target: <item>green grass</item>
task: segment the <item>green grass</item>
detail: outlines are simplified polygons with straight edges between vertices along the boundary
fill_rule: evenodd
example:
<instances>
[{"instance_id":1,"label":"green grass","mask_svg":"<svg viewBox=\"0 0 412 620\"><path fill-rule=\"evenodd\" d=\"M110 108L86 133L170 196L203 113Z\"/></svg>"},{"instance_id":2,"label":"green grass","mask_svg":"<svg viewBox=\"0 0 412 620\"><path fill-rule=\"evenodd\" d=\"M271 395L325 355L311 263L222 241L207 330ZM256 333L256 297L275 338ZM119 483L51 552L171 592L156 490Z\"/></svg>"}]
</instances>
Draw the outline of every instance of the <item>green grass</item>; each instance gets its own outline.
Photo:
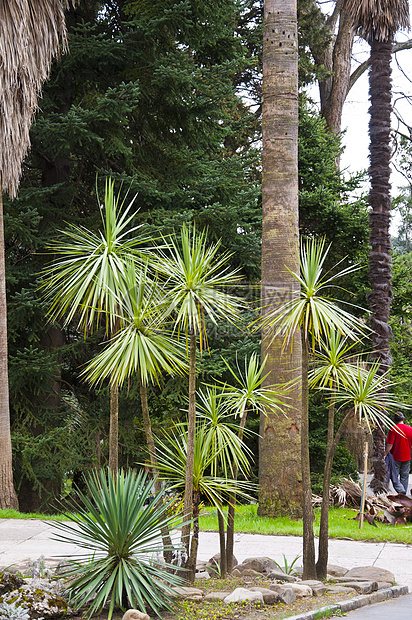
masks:
<instances>
[{"instance_id":1,"label":"green grass","mask_svg":"<svg viewBox=\"0 0 412 620\"><path fill-rule=\"evenodd\" d=\"M64 521L68 519L67 513L65 514L53 514L31 513L22 513L16 510L10 509L0 509L0 519L32 519L47 520Z\"/></svg>"},{"instance_id":2,"label":"green grass","mask_svg":"<svg viewBox=\"0 0 412 620\"><path fill-rule=\"evenodd\" d=\"M329 515L329 537L334 538L403 543L412 544L412 524L394 526L383 524L374 527L365 522L362 530L360 530L358 521L353 520L359 511L347 508L331 508ZM237 532L256 534L302 536L302 520L294 520L285 517L281 518L258 517L256 505L239 505L236 511L235 528ZM50 515L34 513L21 513L14 510L0 510L0 518L55 520L62 521L67 520L67 514ZM204 531L218 531L217 514L216 509L204 508L200 517L200 529ZM320 509L315 509L315 535L318 532Z\"/></svg>"},{"instance_id":3,"label":"green grass","mask_svg":"<svg viewBox=\"0 0 412 620\"><path fill-rule=\"evenodd\" d=\"M341 538L357 540L384 541L412 544L412 524L395 526L380 524L376 528L365 522L361 531L358 521L353 520L359 511L346 508L331 508L329 515L329 538ZM256 505L237 506L235 521L235 528L238 532L273 535L285 535L302 536L302 520L293 520L285 517L281 518L258 517ZM205 508L200 518L200 530L218 531L216 510ZM315 509L315 535L318 531L320 515L320 509Z\"/></svg>"}]
</instances>

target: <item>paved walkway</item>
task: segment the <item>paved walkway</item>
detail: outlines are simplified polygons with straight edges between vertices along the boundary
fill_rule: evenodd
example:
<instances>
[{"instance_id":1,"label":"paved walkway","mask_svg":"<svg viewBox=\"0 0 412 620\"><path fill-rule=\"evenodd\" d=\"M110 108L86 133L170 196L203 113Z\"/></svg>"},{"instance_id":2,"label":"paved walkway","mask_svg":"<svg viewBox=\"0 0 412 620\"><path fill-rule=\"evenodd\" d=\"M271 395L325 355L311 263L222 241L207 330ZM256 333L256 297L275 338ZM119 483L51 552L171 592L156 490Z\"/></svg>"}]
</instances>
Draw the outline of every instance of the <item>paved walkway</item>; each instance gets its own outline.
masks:
<instances>
[{"instance_id":1,"label":"paved walkway","mask_svg":"<svg viewBox=\"0 0 412 620\"><path fill-rule=\"evenodd\" d=\"M54 541L52 537L54 529L51 523L46 521L32 520L0 519L0 567L7 567L15 564L19 564L45 556L45 565L54 565L64 556L84 553L81 548L70 544ZM330 539L329 544L329 563L349 568L364 566L376 566L390 570L395 576L397 584L407 585L412 593L412 546L404 544L362 542L349 540L340 540ZM289 563L297 556L302 554L302 538L298 537L242 534L235 534L235 555L240 563L247 557L267 556L282 564L284 553ZM390 612L395 620L412 619L412 594L399 599L379 604L348 614L348 618L355 620L364 618L379 619L385 610L385 614ZM219 551L218 533L213 532L200 532L199 560L207 560Z\"/></svg>"},{"instance_id":2,"label":"paved walkway","mask_svg":"<svg viewBox=\"0 0 412 620\"><path fill-rule=\"evenodd\" d=\"M412 594L411 594L389 601L364 607L360 609L350 612L345 615L349 620L377 620L389 618L393 620L411 620L412 616Z\"/></svg>"}]
</instances>

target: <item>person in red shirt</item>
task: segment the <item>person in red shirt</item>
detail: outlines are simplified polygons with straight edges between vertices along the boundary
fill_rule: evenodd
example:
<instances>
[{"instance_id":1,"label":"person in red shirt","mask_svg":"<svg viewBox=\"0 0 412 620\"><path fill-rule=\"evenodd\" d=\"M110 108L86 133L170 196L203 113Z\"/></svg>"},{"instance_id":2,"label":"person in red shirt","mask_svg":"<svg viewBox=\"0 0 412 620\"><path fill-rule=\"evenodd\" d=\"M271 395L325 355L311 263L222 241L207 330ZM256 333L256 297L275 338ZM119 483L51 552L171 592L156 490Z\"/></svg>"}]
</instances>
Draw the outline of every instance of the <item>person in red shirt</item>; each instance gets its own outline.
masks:
<instances>
[{"instance_id":1,"label":"person in red shirt","mask_svg":"<svg viewBox=\"0 0 412 620\"><path fill-rule=\"evenodd\" d=\"M400 411L394 414L394 421L396 426L390 429L386 441L385 457L390 451L393 456L400 483L403 488L405 493L407 493L408 487L410 468L411 455L412 437L412 427L403 423L404 416Z\"/></svg>"}]
</instances>

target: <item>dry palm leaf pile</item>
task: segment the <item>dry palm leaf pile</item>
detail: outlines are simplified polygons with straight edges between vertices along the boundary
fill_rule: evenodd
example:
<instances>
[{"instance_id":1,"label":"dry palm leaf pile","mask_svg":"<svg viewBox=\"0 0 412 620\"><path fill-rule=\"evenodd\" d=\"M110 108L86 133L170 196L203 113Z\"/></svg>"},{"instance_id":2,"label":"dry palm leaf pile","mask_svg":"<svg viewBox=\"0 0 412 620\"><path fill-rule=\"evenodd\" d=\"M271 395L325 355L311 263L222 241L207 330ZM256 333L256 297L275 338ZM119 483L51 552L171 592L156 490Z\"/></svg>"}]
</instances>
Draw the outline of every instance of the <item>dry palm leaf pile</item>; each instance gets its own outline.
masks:
<instances>
[{"instance_id":1,"label":"dry palm leaf pile","mask_svg":"<svg viewBox=\"0 0 412 620\"><path fill-rule=\"evenodd\" d=\"M405 524L412 521L412 497L408 497L404 494L389 495L381 494L374 496L366 493L365 498L365 503L364 518L367 522L376 527L378 523L382 523L394 525ZM359 484L344 477L338 486L331 485L330 490L330 504L340 507L348 506L359 509L361 505L362 490ZM312 501L314 506L320 506L322 501L322 497L314 495ZM359 520L360 512L354 519Z\"/></svg>"}]
</instances>

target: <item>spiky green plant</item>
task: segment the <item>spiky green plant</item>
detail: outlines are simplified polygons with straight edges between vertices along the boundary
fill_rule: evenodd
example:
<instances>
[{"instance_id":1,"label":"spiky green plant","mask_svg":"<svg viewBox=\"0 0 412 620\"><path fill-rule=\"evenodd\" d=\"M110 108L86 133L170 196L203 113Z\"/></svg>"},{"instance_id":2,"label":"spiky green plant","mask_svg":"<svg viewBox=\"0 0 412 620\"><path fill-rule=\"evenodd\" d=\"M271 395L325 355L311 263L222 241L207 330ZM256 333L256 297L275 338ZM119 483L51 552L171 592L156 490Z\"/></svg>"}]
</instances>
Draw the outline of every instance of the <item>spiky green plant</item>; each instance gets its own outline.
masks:
<instances>
[{"instance_id":1,"label":"spiky green plant","mask_svg":"<svg viewBox=\"0 0 412 620\"><path fill-rule=\"evenodd\" d=\"M162 526L171 527L176 524L176 518L170 509L172 502L163 496L163 500L146 505L152 492L152 483L144 472L131 471L125 473L121 470L116 473L94 472L86 481L88 495L79 492L80 503L70 517L73 525L63 522L54 522L54 527L60 531L53 536L57 540L74 544L85 550L84 554L69 557L69 566L65 573L69 580L68 590L70 605L77 609L86 605L89 616L100 611L109 602L109 620L116 606L122 608L130 607L145 611L147 606L157 613L162 609L171 607L172 586L182 584L182 579L167 571L168 565L161 565L159 559L162 548L160 533Z\"/></svg>"}]
</instances>

